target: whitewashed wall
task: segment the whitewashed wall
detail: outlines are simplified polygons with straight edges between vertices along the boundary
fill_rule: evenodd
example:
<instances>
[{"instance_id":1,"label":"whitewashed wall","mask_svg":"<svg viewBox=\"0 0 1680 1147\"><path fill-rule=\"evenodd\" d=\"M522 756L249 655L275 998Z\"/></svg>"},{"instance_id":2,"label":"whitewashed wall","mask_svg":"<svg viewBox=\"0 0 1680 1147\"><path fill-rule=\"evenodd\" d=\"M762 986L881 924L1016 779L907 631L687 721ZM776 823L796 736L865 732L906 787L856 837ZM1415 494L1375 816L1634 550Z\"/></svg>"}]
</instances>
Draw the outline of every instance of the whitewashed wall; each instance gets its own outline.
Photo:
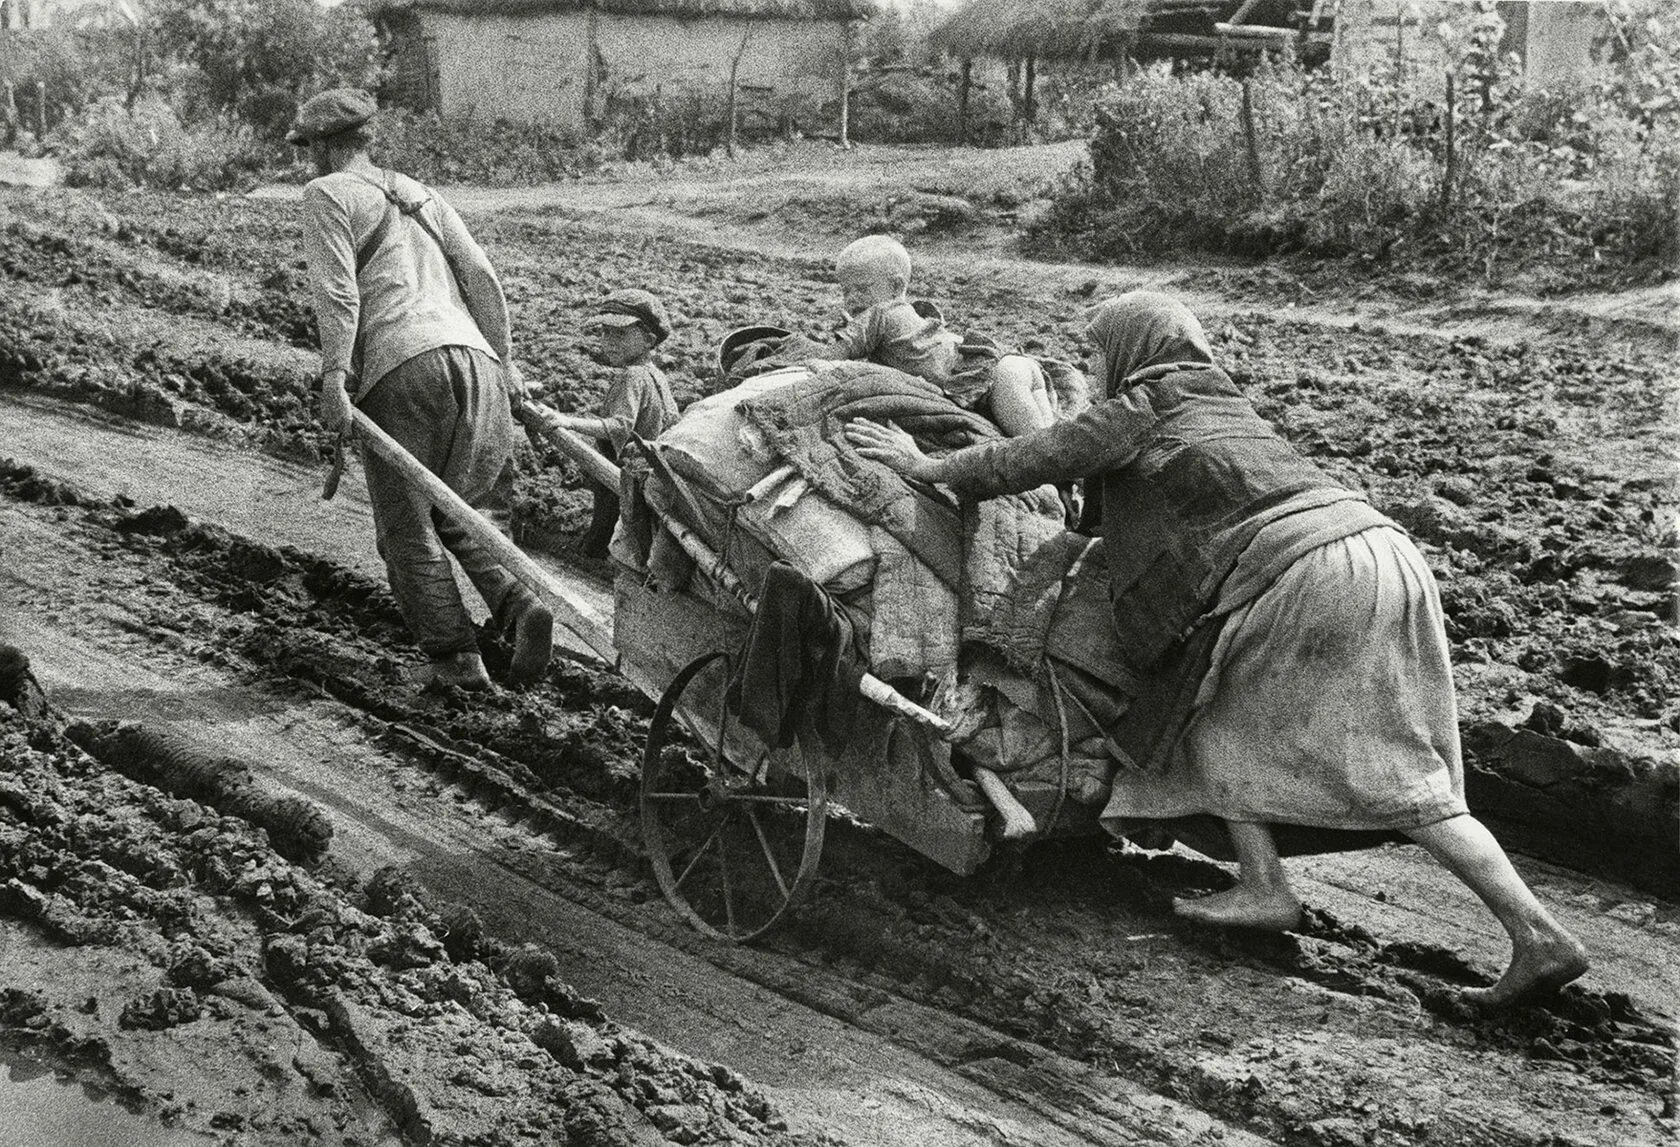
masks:
<instances>
[{"instance_id":1,"label":"whitewashed wall","mask_svg":"<svg viewBox=\"0 0 1680 1147\"><path fill-rule=\"evenodd\" d=\"M423 23L436 78L437 111L448 117L503 118L519 122L546 123L581 133L585 125L584 101L587 58L587 13L576 12L525 16L466 16L450 13L426 13Z\"/></svg>"},{"instance_id":2,"label":"whitewashed wall","mask_svg":"<svg viewBox=\"0 0 1680 1147\"><path fill-rule=\"evenodd\" d=\"M601 13L595 16L596 72L589 82L589 13L578 12L520 16L464 16L447 13L426 13L423 26L434 66L439 110L445 115L548 123L582 132L589 112L585 101L592 93L598 111L609 92L632 97L695 91L726 97L730 65L745 35L749 41L737 77L744 88L772 88L774 93L747 92L746 105L798 112L802 127L815 127L815 109L838 102L844 65L845 29L840 22L712 17L693 19Z\"/></svg>"},{"instance_id":3,"label":"whitewashed wall","mask_svg":"<svg viewBox=\"0 0 1680 1147\"><path fill-rule=\"evenodd\" d=\"M772 102L780 107L812 109L838 100L844 57L844 28L839 22L713 17L692 20L602 13L597 28L597 46L605 67L605 84L630 94L651 94L656 86L666 93L684 89L725 97L727 93L730 65L746 36L748 45L740 63L739 82L744 86L773 88Z\"/></svg>"}]
</instances>

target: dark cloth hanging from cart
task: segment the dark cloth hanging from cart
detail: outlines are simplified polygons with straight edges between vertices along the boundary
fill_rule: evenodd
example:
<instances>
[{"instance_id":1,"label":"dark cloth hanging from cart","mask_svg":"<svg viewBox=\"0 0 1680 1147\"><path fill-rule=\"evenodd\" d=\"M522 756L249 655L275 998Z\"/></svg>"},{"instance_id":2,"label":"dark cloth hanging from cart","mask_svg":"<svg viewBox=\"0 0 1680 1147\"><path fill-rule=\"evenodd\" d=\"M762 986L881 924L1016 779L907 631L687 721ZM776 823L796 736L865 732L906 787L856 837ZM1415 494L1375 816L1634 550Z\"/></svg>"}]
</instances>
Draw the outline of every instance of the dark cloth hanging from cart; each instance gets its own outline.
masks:
<instances>
[{"instance_id":1,"label":"dark cloth hanging from cart","mask_svg":"<svg viewBox=\"0 0 1680 1147\"><path fill-rule=\"evenodd\" d=\"M786 561L776 561L769 566L743 652L739 656L724 698L731 712L773 748L790 746L802 729L811 729L829 752L838 755L852 735L860 701L859 684L864 671L855 650L853 625L819 586Z\"/></svg>"}]
</instances>

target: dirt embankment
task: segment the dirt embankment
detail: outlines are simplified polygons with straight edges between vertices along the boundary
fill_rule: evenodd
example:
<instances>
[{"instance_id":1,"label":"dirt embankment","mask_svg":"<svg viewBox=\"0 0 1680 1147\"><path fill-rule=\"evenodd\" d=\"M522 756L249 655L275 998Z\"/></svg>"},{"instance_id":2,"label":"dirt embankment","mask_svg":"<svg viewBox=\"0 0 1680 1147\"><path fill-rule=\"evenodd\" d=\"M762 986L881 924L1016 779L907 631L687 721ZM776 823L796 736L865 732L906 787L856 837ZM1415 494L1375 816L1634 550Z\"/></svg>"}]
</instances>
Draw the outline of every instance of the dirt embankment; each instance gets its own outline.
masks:
<instances>
[{"instance_id":1,"label":"dirt embankment","mask_svg":"<svg viewBox=\"0 0 1680 1147\"><path fill-rule=\"evenodd\" d=\"M1296 319L1236 302L1209 322L1220 360L1299 448L1369 495L1420 541L1442 585L1471 761L1471 798L1520 848L1564 862L1618 873L1660 890L1680 881L1671 828L1680 810L1680 639L1668 620L1676 615L1672 478L1660 435L1672 410L1662 349L1583 333L1506 341ZM322 444L312 422L308 322L297 270L294 207L288 203L137 195L101 201L80 197L5 201L0 268L21 289L0 300L0 384L95 402L129 416L243 438L306 457ZM533 209L473 220L506 280L527 372L557 407L589 409L607 377L584 353L581 323L589 301L618 285L648 285L666 297L681 321L663 352L682 401L710 387L712 346L729 328L761 319L820 334L835 309L824 257L799 258L626 231ZM959 322L1036 351L1076 355L1080 317L1097 283L985 266L967 269L942 256L919 284ZM515 520L526 545L560 545L580 525L588 503L571 470L540 449L525 459Z\"/></svg>"}]
</instances>

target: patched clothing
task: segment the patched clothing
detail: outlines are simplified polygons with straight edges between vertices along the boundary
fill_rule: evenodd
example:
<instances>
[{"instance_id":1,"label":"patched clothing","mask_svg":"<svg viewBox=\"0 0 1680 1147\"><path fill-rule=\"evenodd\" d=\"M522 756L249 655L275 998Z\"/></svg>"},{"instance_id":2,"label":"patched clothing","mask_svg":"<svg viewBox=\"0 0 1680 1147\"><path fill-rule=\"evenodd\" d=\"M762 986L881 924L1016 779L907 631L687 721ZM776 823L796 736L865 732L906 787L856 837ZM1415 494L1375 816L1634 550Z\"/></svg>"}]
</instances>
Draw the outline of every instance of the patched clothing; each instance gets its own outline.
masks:
<instances>
[{"instance_id":1,"label":"patched clothing","mask_svg":"<svg viewBox=\"0 0 1680 1147\"><path fill-rule=\"evenodd\" d=\"M1071 419L1025 436L985 443L946 458L946 481L965 495L983 497L1086 476L1086 522L1099 523L1106 545L1120 648L1136 670L1146 671L1208 614L1223 583L1263 527L1308 509L1325 508L1331 517L1314 532L1319 544L1389 521L1296 452L1260 418L1222 370L1210 366L1175 372L1140 383ZM1248 554L1248 576L1263 587L1287 563L1282 552L1274 559Z\"/></svg>"},{"instance_id":2,"label":"patched clothing","mask_svg":"<svg viewBox=\"0 0 1680 1147\"><path fill-rule=\"evenodd\" d=\"M852 319L842 336L841 353L847 359L872 362L897 369L942 386L949 380L957 361L959 337L945 328L942 318L924 316L906 299L898 299L874 305Z\"/></svg>"},{"instance_id":3,"label":"patched clothing","mask_svg":"<svg viewBox=\"0 0 1680 1147\"><path fill-rule=\"evenodd\" d=\"M1230 820L1378 830L1418 828L1465 812L1452 680L1438 592L1421 556L1395 525L1288 445L1216 366L1197 322L1180 304L1140 291L1105 304L1092 327L1108 364L1108 398L1074 419L1022 437L970 446L946 459L946 480L962 492L980 496L1085 475L1088 519L1101 524L1120 651L1140 674L1140 691L1109 735L1141 767L1118 770L1102 821L1119 832L1127 821L1209 812Z\"/></svg>"},{"instance_id":4,"label":"patched clothing","mask_svg":"<svg viewBox=\"0 0 1680 1147\"><path fill-rule=\"evenodd\" d=\"M349 370L360 379L356 399L398 365L419 354L445 346L471 347L505 363L508 346L492 347L470 311L451 267L483 256L456 212L424 185L397 173L385 173L394 192L408 202L425 201L420 210L442 243L392 205L379 185L359 175L340 171L311 181L304 190L304 249L312 284L324 371Z\"/></svg>"},{"instance_id":5,"label":"patched clothing","mask_svg":"<svg viewBox=\"0 0 1680 1147\"><path fill-rule=\"evenodd\" d=\"M336 173L312 181L305 190L304 245L313 286L324 372L348 369L356 379L351 398L371 420L465 500L504 529L514 431L504 367L508 350L505 305L492 277L485 278L479 304L491 312L474 319L454 267L487 268L488 264L455 212L421 184L390 172L382 184L353 173ZM533 594L508 574L482 545L430 505L395 468L368 451L364 463L378 544L398 606L421 649L434 659L477 650L472 621L459 595L448 555L457 560L500 625L508 624L536 602ZM388 197L386 189L419 217L412 216Z\"/></svg>"},{"instance_id":6,"label":"patched clothing","mask_svg":"<svg viewBox=\"0 0 1680 1147\"><path fill-rule=\"evenodd\" d=\"M679 412L668 383L662 372L650 362L625 367L609 386L602 402L601 413L614 456L621 454L633 434L648 442L656 439L678 416Z\"/></svg>"}]
</instances>

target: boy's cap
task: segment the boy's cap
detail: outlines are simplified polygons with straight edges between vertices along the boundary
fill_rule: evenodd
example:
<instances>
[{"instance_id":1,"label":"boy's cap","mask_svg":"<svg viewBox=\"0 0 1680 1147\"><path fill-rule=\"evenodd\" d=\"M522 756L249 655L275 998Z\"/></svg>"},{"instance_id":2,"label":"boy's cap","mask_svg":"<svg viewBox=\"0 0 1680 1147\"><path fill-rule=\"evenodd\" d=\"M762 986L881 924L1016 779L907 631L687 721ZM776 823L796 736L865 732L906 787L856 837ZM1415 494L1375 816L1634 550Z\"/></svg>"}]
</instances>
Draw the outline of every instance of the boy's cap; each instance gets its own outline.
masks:
<instances>
[{"instance_id":1,"label":"boy's cap","mask_svg":"<svg viewBox=\"0 0 1680 1147\"><path fill-rule=\"evenodd\" d=\"M639 289L625 289L614 292L597 306L588 321L591 326L615 326L639 323L654 337L656 344L661 343L671 334L671 325L666 309L658 297L647 291Z\"/></svg>"},{"instance_id":2,"label":"boy's cap","mask_svg":"<svg viewBox=\"0 0 1680 1147\"><path fill-rule=\"evenodd\" d=\"M293 125L286 138L290 144L302 145L362 126L377 114L377 103L367 91L353 88L338 88L321 92L307 101L298 109Z\"/></svg>"}]
</instances>

